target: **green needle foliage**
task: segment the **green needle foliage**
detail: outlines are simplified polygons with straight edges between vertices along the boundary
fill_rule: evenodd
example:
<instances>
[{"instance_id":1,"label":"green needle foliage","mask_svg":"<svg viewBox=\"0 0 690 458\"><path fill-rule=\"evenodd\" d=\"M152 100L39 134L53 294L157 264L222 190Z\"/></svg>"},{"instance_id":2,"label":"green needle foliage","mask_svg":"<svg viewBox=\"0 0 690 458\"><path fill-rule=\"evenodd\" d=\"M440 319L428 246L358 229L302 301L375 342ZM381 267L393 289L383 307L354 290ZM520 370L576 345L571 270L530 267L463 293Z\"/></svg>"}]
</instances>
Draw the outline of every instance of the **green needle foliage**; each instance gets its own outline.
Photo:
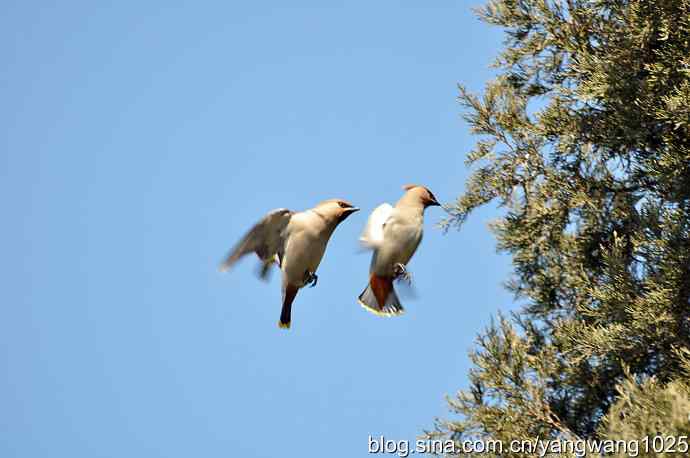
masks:
<instances>
[{"instance_id":1,"label":"green needle foliage","mask_svg":"<svg viewBox=\"0 0 690 458\"><path fill-rule=\"evenodd\" d=\"M470 387L449 401L458 418L439 422L431 437L457 440L483 438L511 440L534 437L582 439L640 437L653 431L653 418L665 419L665 434L688 433L688 394L690 337L690 0L491 0L477 12L482 20L505 29L505 47L496 64L500 72L479 97L460 87L460 99L472 132L480 137L466 162L474 169L464 193L455 203L445 227L459 227L474 209L494 200L506 211L492 226L500 250L511 255L515 272L507 285L523 306L510 318L501 317L478 337L477 346L471 353ZM677 409L668 399L683 399L687 410Z\"/></svg>"}]
</instances>

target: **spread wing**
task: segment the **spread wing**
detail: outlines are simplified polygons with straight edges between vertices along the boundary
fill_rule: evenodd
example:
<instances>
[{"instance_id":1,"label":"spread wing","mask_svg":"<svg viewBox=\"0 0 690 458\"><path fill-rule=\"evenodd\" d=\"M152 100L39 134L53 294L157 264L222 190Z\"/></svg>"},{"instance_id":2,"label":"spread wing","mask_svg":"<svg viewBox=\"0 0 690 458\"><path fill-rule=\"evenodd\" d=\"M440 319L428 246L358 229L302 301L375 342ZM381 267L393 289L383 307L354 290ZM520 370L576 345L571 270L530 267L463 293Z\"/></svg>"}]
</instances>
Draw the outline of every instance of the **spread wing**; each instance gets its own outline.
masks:
<instances>
[{"instance_id":1,"label":"spread wing","mask_svg":"<svg viewBox=\"0 0 690 458\"><path fill-rule=\"evenodd\" d=\"M221 271L225 271L232 267L240 258L247 254L254 252L264 263L261 273L262 277L266 275L269 267L277 257L281 259L283 250L285 235L285 229L293 213L293 212L287 209L281 208L270 212L248 231L245 235L231 250L218 269Z\"/></svg>"},{"instance_id":2,"label":"spread wing","mask_svg":"<svg viewBox=\"0 0 690 458\"><path fill-rule=\"evenodd\" d=\"M393 207L387 203L382 204L373 211L369 217L364 230L360 238L360 242L364 247L375 249L383 242L384 236L384 225L391 215L393 211Z\"/></svg>"}]
</instances>

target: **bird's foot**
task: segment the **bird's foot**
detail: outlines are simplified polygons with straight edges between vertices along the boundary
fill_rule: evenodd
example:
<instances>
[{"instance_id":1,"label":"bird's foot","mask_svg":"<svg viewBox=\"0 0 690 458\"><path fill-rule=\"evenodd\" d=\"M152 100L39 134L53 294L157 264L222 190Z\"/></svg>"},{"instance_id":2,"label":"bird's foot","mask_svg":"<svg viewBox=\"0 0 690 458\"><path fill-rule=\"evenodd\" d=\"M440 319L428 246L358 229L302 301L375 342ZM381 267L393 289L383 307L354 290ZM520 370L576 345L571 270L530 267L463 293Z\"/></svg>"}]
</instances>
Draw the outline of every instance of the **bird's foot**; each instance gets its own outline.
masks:
<instances>
[{"instance_id":1,"label":"bird's foot","mask_svg":"<svg viewBox=\"0 0 690 458\"><path fill-rule=\"evenodd\" d=\"M398 263L394 265L393 271L395 280L403 280L409 284L411 284L412 280L412 276L406 268L406 266L401 263Z\"/></svg>"},{"instance_id":2,"label":"bird's foot","mask_svg":"<svg viewBox=\"0 0 690 458\"><path fill-rule=\"evenodd\" d=\"M313 288L317 284L318 280L318 276L313 272L306 271L305 276L304 282L305 286L308 285Z\"/></svg>"}]
</instances>

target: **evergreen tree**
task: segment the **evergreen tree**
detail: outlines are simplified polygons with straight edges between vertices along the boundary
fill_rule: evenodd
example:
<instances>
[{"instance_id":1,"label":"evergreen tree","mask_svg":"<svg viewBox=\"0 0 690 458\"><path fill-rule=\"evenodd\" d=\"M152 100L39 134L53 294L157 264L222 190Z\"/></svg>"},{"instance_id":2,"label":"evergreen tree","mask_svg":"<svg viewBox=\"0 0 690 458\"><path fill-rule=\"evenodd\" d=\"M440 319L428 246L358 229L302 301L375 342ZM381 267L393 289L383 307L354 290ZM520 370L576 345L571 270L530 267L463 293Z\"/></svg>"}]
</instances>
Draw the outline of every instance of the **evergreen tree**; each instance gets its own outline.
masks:
<instances>
[{"instance_id":1,"label":"evergreen tree","mask_svg":"<svg viewBox=\"0 0 690 458\"><path fill-rule=\"evenodd\" d=\"M497 61L498 75L479 97L460 87L460 99L472 132L480 137L466 161L474 170L445 225L458 228L474 208L495 200L506 211L492 226L500 250L511 254L515 273L506 285L521 303L520 311L508 318L501 316L478 337L477 347L471 351L470 387L449 401L458 418L439 422L431 437L462 439L481 437L508 440L535 437L585 439L641 435L652 428L643 418L668 418L664 433L671 434L683 423L687 431L689 413L671 409L669 399L688 399L690 340L690 0L491 0L477 12L482 20L505 29L505 48ZM669 411L645 412L656 405Z\"/></svg>"}]
</instances>

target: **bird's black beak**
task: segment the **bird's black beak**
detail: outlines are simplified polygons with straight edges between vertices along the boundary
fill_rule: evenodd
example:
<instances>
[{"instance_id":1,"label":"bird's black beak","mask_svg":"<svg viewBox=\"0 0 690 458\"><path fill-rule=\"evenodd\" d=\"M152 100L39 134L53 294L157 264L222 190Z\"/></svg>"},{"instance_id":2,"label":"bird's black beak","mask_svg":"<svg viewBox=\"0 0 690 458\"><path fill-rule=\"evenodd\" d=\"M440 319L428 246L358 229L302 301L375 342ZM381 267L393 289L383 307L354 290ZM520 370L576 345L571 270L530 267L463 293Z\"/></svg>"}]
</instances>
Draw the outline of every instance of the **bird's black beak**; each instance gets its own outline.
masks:
<instances>
[{"instance_id":1,"label":"bird's black beak","mask_svg":"<svg viewBox=\"0 0 690 458\"><path fill-rule=\"evenodd\" d=\"M428 206L442 206L437 200L433 199L428 204Z\"/></svg>"},{"instance_id":2,"label":"bird's black beak","mask_svg":"<svg viewBox=\"0 0 690 458\"><path fill-rule=\"evenodd\" d=\"M341 215L339 219L339 223L340 222L344 221L347 217L356 212L360 210L359 208L355 207L347 207L349 208L344 208Z\"/></svg>"}]
</instances>

